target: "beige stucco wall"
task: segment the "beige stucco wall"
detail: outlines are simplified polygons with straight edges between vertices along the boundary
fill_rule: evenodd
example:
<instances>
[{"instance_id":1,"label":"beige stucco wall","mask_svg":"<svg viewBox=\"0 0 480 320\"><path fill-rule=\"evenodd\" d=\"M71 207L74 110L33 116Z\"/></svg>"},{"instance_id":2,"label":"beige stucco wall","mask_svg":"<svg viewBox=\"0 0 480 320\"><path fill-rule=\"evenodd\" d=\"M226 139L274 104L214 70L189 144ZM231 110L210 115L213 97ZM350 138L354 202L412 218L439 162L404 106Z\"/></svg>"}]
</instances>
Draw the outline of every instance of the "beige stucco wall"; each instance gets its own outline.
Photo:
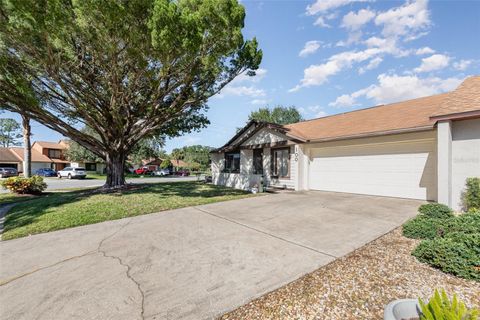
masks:
<instances>
[{"instance_id":1,"label":"beige stucco wall","mask_svg":"<svg viewBox=\"0 0 480 320\"><path fill-rule=\"evenodd\" d=\"M459 210L463 207L462 198L462 194L465 188L465 182L468 177L480 177L480 119L471 119L473 120L456 121L452 122L451 166L451 205L455 210Z\"/></svg>"}]
</instances>

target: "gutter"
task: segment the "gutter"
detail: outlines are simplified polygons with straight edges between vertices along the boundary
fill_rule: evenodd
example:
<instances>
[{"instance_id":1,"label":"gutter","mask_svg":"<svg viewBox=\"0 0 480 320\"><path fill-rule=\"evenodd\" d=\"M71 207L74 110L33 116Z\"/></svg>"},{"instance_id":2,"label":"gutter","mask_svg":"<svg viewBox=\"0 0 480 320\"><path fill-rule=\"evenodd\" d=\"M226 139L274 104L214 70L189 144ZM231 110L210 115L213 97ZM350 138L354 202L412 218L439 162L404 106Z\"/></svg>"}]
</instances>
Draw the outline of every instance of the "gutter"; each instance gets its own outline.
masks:
<instances>
[{"instance_id":1,"label":"gutter","mask_svg":"<svg viewBox=\"0 0 480 320\"><path fill-rule=\"evenodd\" d=\"M467 119L476 118L480 117L480 110L475 110L471 111L461 112L447 114L429 117L433 120L436 122L446 120L462 120Z\"/></svg>"}]
</instances>

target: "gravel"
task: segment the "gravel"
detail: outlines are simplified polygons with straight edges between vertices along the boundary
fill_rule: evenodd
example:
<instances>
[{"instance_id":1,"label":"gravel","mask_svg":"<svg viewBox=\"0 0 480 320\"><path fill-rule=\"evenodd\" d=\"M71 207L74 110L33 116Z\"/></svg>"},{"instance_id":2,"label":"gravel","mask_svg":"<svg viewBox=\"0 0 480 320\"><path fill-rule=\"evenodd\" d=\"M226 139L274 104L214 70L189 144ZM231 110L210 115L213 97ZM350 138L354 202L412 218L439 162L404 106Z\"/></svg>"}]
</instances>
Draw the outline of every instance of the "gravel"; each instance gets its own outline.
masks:
<instances>
[{"instance_id":1,"label":"gravel","mask_svg":"<svg viewBox=\"0 0 480 320\"><path fill-rule=\"evenodd\" d=\"M459 278L444 273L417 261L410 253L419 241L406 238L401 235L400 227L344 257L340 258L325 266L287 285L265 295L221 317L222 320L243 319L351 319L383 319L383 310L385 305L396 299L420 297L425 300L431 296L436 288L444 288L450 296L454 293L470 307L480 307L480 283Z\"/></svg>"}]
</instances>

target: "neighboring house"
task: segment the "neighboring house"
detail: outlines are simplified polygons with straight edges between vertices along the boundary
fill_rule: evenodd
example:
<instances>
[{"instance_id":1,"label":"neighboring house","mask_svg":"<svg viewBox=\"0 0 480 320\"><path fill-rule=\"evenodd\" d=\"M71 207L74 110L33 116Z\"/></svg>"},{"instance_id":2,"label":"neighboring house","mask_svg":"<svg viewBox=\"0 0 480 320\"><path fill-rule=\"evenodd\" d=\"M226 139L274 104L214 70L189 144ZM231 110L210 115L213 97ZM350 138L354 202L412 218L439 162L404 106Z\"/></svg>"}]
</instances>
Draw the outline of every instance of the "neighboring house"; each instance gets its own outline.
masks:
<instances>
[{"instance_id":1,"label":"neighboring house","mask_svg":"<svg viewBox=\"0 0 480 320\"><path fill-rule=\"evenodd\" d=\"M0 147L0 167L8 167L18 169L19 171L22 165L22 161L10 148Z\"/></svg>"},{"instance_id":2,"label":"neighboring house","mask_svg":"<svg viewBox=\"0 0 480 320\"><path fill-rule=\"evenodd\" d=\"M455 91L447 93L320 118L283 126L274 124L252 121L222 147L211 152L213 183L241 189L249 189L262 183L267 186L303 190L320 190L438 201L457 209L462 207L461 195L467 177L480 176L480 75L466 79Z\"/></svg>"},{"instance_id":3,"label":"neighboring house","mask_svg":"<svg viewBox=\"0 0 480 320\"><path fill-rule=\"evenodd\" d=\"M142 165L135 165L133 166L133 170L137 169L140 167L149 167L147 168L151 171L159 170L160 166L164 159L158 158L159 159L155 159L151 158L153 159L142 160ZM188 168L190 165L182 160L178 160L172 159L174 160L170 160L170 164L169 168L171 172L175 172L183 168Z\"/></svg>"},{"instance_id":4,"label":"neighboring house","mask_svg":"<svg viewBox=\"0 0 480 320\"><path fill-rule=\"evenodd\" d=\"M64 155L65 152L68 148L68 143L62 140L58 142L35 141L32 145L31 152L31 167L33 172L41 168L51 168L57 171L61 170L67 166L78 167L85 167L87 171L95 171L101 173L104 171L105 165L101 163L87 162L71 162L66 159ZM0 167L15 167L19 172L23 172L24 152L24 148L18 147L13 147L9 148L0 148Z\"/></svg>"},{"instance_id":5,"label":"neighboring house","mask_svg":"<svg viewBox=\"0 0 480 320\"><path fill-rule=\"evenodd\" d=\"M65 152L68 148L68 144L62 140L58 142L35 141L32 146L32 151L36 151L42 154L50 159L52 164L50 167L56 171L63 170L66 166L70 166L70 161L67 160L64 155Z\"/></svg>"}]
</instances>

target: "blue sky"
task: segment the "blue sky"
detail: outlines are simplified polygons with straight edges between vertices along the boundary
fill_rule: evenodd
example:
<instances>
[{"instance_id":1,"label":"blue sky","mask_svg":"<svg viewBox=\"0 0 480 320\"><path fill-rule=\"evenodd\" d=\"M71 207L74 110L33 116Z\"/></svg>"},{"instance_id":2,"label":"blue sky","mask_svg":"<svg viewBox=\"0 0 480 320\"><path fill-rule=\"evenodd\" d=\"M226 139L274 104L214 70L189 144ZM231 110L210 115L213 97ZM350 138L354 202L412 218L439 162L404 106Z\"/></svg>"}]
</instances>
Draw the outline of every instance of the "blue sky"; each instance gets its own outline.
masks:
<instances>
[{"instance_id":1,"label":"blue sky","mask_svg":"<svg viewBox=\"0 0 480 320\"><path fill-rule=\"evenodd\" d=\"M243 0L247 13L244 34L246 38L256 37L263 52L263 61L256 77L241 76L230 84L217 96L210 99L208 115L212 125L202 131L167 141L166 150L186 145L199 144L219 147L235 133L236 128L244 125L250 112L263 106L294 105L302 112L304 118L309 119L417 97L430 95L452 90L467 76L480 73L480 1L371 1L335 0L303 1L253 1ZM34 140L57 140L62 136L36 123L33 127Z\"/></svg>"}]
</instances>

